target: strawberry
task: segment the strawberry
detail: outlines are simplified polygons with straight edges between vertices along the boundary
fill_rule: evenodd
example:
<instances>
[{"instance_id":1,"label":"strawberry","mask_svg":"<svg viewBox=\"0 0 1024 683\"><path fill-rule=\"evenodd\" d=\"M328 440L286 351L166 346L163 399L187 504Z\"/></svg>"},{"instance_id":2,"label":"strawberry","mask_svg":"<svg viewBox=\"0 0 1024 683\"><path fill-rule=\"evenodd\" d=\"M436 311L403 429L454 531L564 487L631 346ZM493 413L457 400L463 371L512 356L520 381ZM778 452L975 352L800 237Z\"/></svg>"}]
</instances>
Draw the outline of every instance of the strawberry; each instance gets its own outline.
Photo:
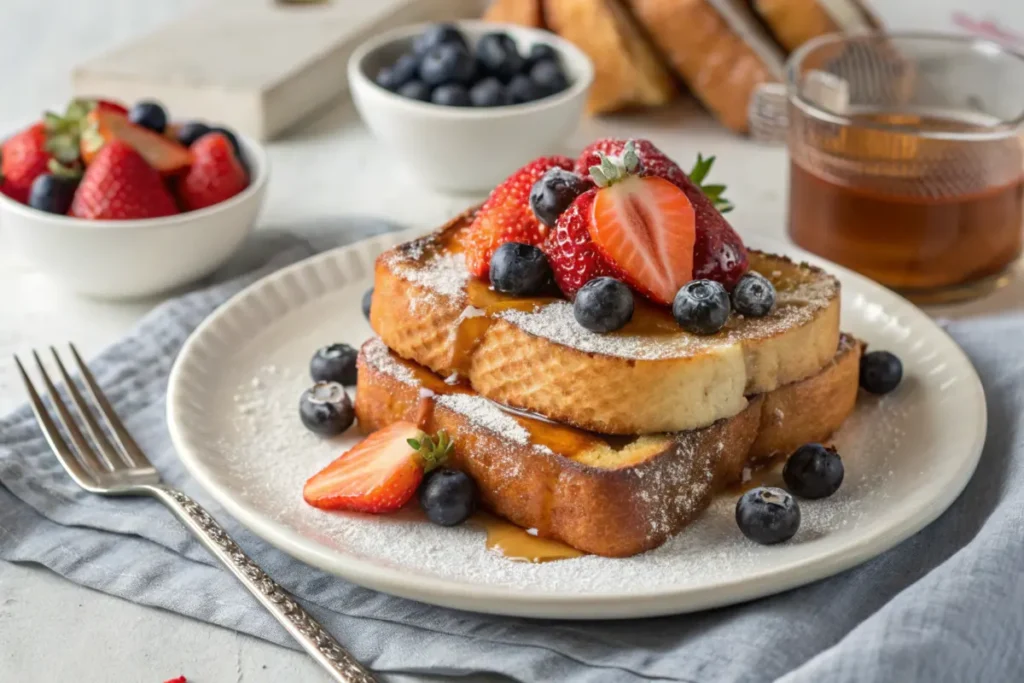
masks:
<instances>
[{"instance_id":1,"label":"strawberry","mask_svg":"<svg viewBox=\"0 0 1024 683\"><path fill-rule=\"evenodd\" d=\"M87 100L94 103L95 107L102 110L111 112L122 115L127 116L129 110L122 104L115 101L101 98L97 98L92 100Z\"/></svg>"},{"instance_id":2,"label":"strawberry","mask_svg":"<svg viewBox=\"0 0 1024 683\"><path fill-rule=\"evenodd\" d=\"M694 250L694 278L715 279L731 289L748 268L747 254L742 240L721 214L733 207L721 197L724 185L700 185L714 161L714 157L704 158L699 155L697 164L689 175L648 140L639 139L633 142L642 167L641 175L660 177L674 184L684 192L692 205L696 219L696 240ZM589 168L599 163L599 154L621 156L627 140L608 138L597 141L586 148L577 160L575 168L578 173L586 173Z\"/></svg>"},{"instance_id":3,"label":"strawberry","mask_svg":"<svg viewBox=\"0 0 1024 683\"><path fill-rule=\"evenodd\" d=\"M35 179L46 172L51 155L45 148L46 142L46 131L43 123L37 123L6 140L0 150L0 175L2 179L0 191L17 201L27 203L31 186Z\"/></svg>"},{"instance_id":4,"label":"strawberry","mask_svg":"<svg viewBox=\"0 0 1024 683\"><path fill-rule=\"evenodd\" d=\"M87 169L76 192L71 208L70 215L81 218L103 220L119 220L152 218L171 215L178 212L174 199L166 189L160 176L132 146L120 140L113 140L104 145Z\"/></svg>"},{"instance_id":5,"label":"strawberry","mask_svg":"<svg viewBox=\"0 0 1024 683\"><path fill-rule=\"evenodd\" d=\"M579 195L558 218L555 227L544 244L544 250L551 265L556 282L563 293L569 298L573 298L578 290L589 281L599 276L612 275L615 271L594 244L590 236L590 225L597 188L593 188Z\"/></svg>"},{"instance_id":6,"label":"strawberry","mask_svg":"<svg viewBox=\"0 0 1024 683\"><path fill-rule=\"evenodd\" d=\"M193 155L193 163L189 170L177 181L177 195L183 207L187 210L195 210L207 207L224 201L243 191L248 185L248 176L235 154L229 139L221 133L208 133L196 141L190 148Z\"/></svg>"},{"instance_id":7,"label":"strawberry","mask_svg":"<svg viewBox=\"0 0 1024 683\"><path fill-rule=\"evenodd\" d=\"M469 228L466 249L466 260L469 271L476 277L487 278L489 273L490 259L497 248L506 242L516 242L539 246L547 238L548 228L537 219L530 207L529 196L532 187L549 169L557 167L568 170L572 167L572 160L567 157L556 156L538 158L517 171L495 188L476 215Z\"/></svg>"},{"instance_id":8,"label":"strawberry","mask_svg":"<svg viewBox=\"0 0 1024 683\"><path fill-rule=\"evenodd\" d=\"M405 505L414 495L426 472L438 466L449 454L453 446L445 432L439 432L436 439L427 436L413 423L400 421L373 433L308 480L303 489L304 500L312 506L327 510L339 509L375 513L394 511Z\"/></svg>"},{"instance_id":9,"label":"strawberry","mask_svg":"<svg viewBox=\"0 0 1024 683\"><path fill-rule=\"evenodd\" d=\"M193 158L191 152L183 146L161 134L130 122L126 116L98 106L88 113L80 138L80 151L82 159L87 166L92 163L102 148L112 140L120 140L135 148L144 159L155 169L165 175L173 174L191 165Z\"/></svg>"}]
</instances>

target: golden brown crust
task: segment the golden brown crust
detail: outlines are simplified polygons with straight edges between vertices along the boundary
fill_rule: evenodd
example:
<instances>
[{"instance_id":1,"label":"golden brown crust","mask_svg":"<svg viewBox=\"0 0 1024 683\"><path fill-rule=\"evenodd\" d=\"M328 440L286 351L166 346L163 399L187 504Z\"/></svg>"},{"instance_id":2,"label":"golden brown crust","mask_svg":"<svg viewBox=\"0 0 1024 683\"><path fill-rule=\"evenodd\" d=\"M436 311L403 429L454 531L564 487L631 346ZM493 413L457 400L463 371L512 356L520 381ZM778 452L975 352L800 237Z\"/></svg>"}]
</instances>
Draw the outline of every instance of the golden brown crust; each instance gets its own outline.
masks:
<instances>
[{"instance_id":1,"label":"golden brown crust","mask_svg":"<svg viewBox=\"0 0 1024 683\"><path fill-rule=\"evenodd\" d=\"M787 52L792 52L808 40L825 34L837 32L840 28L816 0L753 0L751 5L769 27L777 40Z\"/></svg>"},{"instance_id":2,"label":"golden brown crust","mask_svg":"<svg viewBox=\"0 0 1024 683\"><path fill-rule=\"evenodd\" d=\"M483 20L502 23L508 23L535 28L545 28L541 0L495 0L490 5L483 16Z\"/></svg>"}]
</instances>

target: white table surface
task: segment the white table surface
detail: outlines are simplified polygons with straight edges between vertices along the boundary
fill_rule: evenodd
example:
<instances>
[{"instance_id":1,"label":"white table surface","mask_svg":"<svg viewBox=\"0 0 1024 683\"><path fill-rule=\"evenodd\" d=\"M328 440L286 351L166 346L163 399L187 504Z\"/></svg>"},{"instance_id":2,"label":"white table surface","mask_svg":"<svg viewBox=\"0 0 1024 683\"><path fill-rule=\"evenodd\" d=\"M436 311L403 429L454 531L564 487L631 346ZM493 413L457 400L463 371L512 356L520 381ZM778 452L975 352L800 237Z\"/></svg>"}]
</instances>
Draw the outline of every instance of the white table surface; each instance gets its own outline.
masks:
<instances>
[{"instance_id":1,"label":"white table surface","mask_svg":"<svg viewBox=\"0 0 1024 683\"><path fill-rule=\"evenodd\" d=\"M197 683L272 683L327 680L304 655L220 628L101 594L70 583L41 568L0 563L0 681L76 681L83 683L157 683L182 674ZM470 203L475 198L438 195L417 185L370 138L348 102L343 102L269 147L274 175L260 228L328 232L347 216L380 216L408 226L431 227ZM39 115L41 110L67 101L69 67L80 59L147 30L200 3L193 0L2 0L0 11L0 131L10 131ZM577 150L590 140L608 134L648 136L679 159L693 159L697 151L719 155L714 178L729 185L729 196L739 205L731 220L742 231L756 231L784 239L785 161L783 149L756 145L725 133L693 105L685 102L661 111L585 122L568 147ZM9 360L11 353L73 339L91 356L116 339L157 301L117 304L81 299L52 285L7 244L0 225L0 412L6 412L24 401ZM935 312L945 317L967 317L1024 308L1022 277L985 301ZM343 180L329 171L343 164L360 169Z\"/></svg>"}]
</instances>

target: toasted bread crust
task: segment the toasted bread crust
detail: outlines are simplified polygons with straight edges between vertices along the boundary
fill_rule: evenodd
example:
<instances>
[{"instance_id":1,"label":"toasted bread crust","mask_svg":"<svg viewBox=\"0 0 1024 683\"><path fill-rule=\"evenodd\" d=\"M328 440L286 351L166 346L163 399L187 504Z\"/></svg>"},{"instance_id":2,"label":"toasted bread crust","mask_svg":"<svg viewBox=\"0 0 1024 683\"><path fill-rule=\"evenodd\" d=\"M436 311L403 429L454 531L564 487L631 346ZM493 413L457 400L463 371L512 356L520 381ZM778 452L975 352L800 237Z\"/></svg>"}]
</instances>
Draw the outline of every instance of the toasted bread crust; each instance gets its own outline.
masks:
<instances>
[{"instance_id":1,"label":"toasted bread crust","mask_svg":"<svg viewBox=\"0 0 1024 683\"><path fill-rule=\"evenodd\" d=\"M533 28L544 28L544 23L541 0L494 0L489 6L482 18L487 21L516 24Z\"/></svg>"},{"instance_id":2,"label":"toasted bread crust","mask_svg":"<svg viewBox=\"0 0 1024 683\"><path fill-rule=\"evenodd\" d=\"M446 391L442 379L390 352L379 339L370 339L360 352L356 408L360 428L369 433L399 420L419 421L427 432L448 431L455 443L452 465L468 472L477 481L484 506L506 519L587 552L608 556L629 556L658 546L700 514L715 493L738 481L744 468L780 450L787 453L807 441L824 439L840 426L853 407L861 346L854 341L842 346L832 362L816 376L752 399L741 413L697 431L641 437L617 450L598 438L555 427L574 438L552 441L535 435L523 439L518 426L530 418L500 412L501 420L473 410L501 410L472 391L433 398L432 410L423 411L424 387ZM564 455L547 446L553 443Z\"/></svg>"},{"instance_id":3,"label":"toasted bread crust","mask_svg":"<svg viewBox=\"0 0 1024 683\"><path fill-rule=\"evenodd\" d=\"M573 319L569 303L553 302L535 312L512 310L489 315L490 324L468 346L459 328L465 329L467 316L481 313L471 305L465 273L446 250L446 240L465 225L472 213L466 213L435 234L385 253L378 259L370 324L389 348L443 376L455 374L468 378L472 388L487 398L592 431L609 434L645 434L697 429L744 410L747 395L764 393L815 374L832 359L839 340L839 283L818 269L774 256L751 252L751 263L780 288L778 309L764 319L741 321L735 315L723 333L702 338L686 334L673 325L655 335L593 335L582 330Z\"/></svg>"},{"instance_id":4,"label":"toasted bread crust","mask_svg":"<svg viewBox=\"0 0 1024 683\"><path fill-rule=\"evenodd\" d=\"M817 0L753 0L752 7L770 28L775 37L787 52L792 52L812 38L840 31L839 27Z\"/></svg>"}]
</instances>

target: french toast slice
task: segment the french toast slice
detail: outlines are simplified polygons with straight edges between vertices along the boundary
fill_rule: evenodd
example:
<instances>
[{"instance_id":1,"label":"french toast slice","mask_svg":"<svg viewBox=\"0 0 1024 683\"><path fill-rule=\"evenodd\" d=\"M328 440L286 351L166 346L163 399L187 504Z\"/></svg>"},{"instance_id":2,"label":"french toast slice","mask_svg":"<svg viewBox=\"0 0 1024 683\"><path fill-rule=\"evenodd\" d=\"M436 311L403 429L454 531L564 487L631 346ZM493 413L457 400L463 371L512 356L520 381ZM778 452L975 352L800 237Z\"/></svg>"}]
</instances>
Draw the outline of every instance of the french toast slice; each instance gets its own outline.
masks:
<instances>
[{"instance_id":1,"label":"french toast slice","mask_svg":"<svg viewBox=\"0 0 1024 683\"><path fill-rule=\"evenodd\" d=\"M638 301L634 319L617 333L595 335L577 324L568 301L552 299L513 299L494 294L485 283L469 278L459 242L472 216L472 210L454 220L437 233L396 247L377 258L370 322L387 347L445 377L458 375L483 397L591 431L608 434L644 434L697 429L742 412L748 403L746 398L813 375L832 360L839 338L840 287L838 281L816 268L759 252L750 252L751 267L770 279L777 289L777 306L766 318L744 319L734 314L720 333L706 336L690 335L679 328L668 311Z\"/></svg>"},{"instance_id":2,"label":"french toast slice","mask_svg":"<svg viewBox=\"0 0 1024 683\"><path fill-rule=\"evenodd\" d=\"M748 0L752 8L769 28L780 45L790 53L809 40L824 35L841 31L850 33L879 29L881 24L856 0Z\"/></svg>"},{"instance_id":3,"label":"french toast slice","mask_svg":"<svg viewBox=\"0 0 1024 683\"><path fill-rule=\"evenodd\" d=\"M506 409L457 383L451 383L390 351L378 337L365 342L359 355L355 408L361 430L371 432L401 420L417 422L427 432L446 430L453 440L452 465L469 473L478 485L484 507L522 527L537 529L540 536L557 539L585 552L614 557L630 556L658 546L699 515L717 492L741 480L744 468L758 465L778 453L788 453L806 442L827 440L853 410L857 394L861 344L844 335L830 363L812 377L752 398L739 414L702 429L678 433L627 437L602 436Z\"/></svg>"},{"instance_id":4,"label":"french toast slice","mask_svg":"<svg viewBox=\"0 0 1024 683\"><path fill-rule=\"evenodd\" d=\"M541 0L494 0L483 15L483 20L500 23L509 23L534 28L545 28L544 20Z\"/></svg>"}]
</instances>

